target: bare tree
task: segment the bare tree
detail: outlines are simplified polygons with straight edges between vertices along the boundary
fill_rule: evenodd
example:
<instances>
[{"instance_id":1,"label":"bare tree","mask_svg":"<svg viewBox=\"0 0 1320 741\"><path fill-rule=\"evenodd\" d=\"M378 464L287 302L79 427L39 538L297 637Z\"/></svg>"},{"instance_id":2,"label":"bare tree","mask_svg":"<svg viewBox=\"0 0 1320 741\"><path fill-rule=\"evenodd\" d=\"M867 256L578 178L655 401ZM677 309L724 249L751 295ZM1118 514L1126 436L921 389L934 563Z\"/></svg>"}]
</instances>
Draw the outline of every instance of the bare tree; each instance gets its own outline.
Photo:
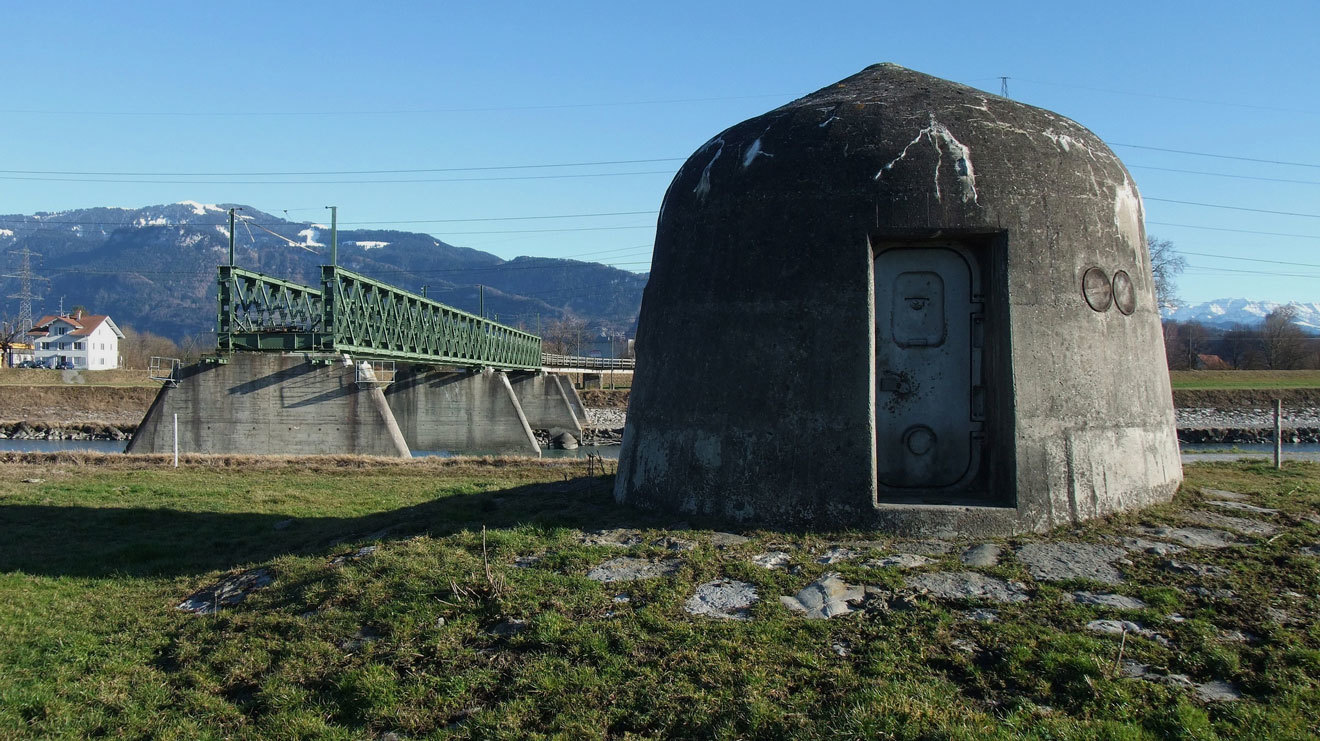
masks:
<instances>
[{"instance_id":1,"label":"bare tree","mask_svg":"<svg viewBox=\"0 0 1320 741\"><path fill-rule=\"evenodd\" d=\"M1186 269L1186 259L1176 251L1172 242L1148 235L1148 245L1157 304L1161 308L1178 306L1179 300L1174 279Z\"/></svg>"},{"instance_id":2,"label":"bare tree","mask_svg":"<svg viewBox=\"0 0 1320 741\"><path fill-rule=\"evenodd\" d=\"M1307 334L1293 322L1297 315L1297 307L1290 305L1280 307L1266 316L1260 330L1260 349L1264 366L1272 370L1301 368L1306 358L1307 350Z\"/></svg>"},{"instance_id":3,"label":"bare tree","mask_svg":"<svg viewBox=\"0 0 1320 741\"><path fill-rule=\"evenodd\" d=\"M168 338L148 332L140 332L128 326L122 328L124 337L120 342L120 351L125 369L146 369L149 365L152 356L180 358L180 350L177 344Z\"/></svg>"},{"instance_id":4,"label":"bare tree","mask_svg":"<svg viewBox=\"0 0 1320 741\"><path fill-rule=\"evenodd\" d=\"M584 340L589 339L586 320L571 316L552 322L546 326L543 336L543 351L551 353L573 355L580 354L581 347Z\"/></svg>"},{"instance_id":5,"label":"bare tree","mask_svg":"<svg viewBox=\"0 0 1320 741\"><path fill-rule=\"evenodd\" d=\"M19 317L6 317L0 320L0 367L8 367L10 358L10 352L16 344L22 342L26 334L27 327L23 327Z\"/></svg>"}]
</instances>

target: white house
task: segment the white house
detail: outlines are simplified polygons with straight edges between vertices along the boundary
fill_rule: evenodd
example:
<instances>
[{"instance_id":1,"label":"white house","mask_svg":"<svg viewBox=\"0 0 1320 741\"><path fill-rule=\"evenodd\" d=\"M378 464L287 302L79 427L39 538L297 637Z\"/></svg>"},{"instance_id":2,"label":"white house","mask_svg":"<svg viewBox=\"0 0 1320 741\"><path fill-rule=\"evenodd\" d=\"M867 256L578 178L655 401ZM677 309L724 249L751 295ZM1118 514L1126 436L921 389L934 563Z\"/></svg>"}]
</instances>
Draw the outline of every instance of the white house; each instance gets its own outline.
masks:
<instances>
[{"instance_id":1,"label":"white house","mask_svg":"<svg viewBox=\"0 0 1320 741\"><path fill-rule=\"evenodd\" d=\"M119 341L125 336L108 316L83 314L79 312L73 316L57 316L49 315L41 318L29 333L33 339L35 359L40 364L52 367L68 364L77 369L100 370L117 368L119 364Z\"/></svg>"}]
</instances>

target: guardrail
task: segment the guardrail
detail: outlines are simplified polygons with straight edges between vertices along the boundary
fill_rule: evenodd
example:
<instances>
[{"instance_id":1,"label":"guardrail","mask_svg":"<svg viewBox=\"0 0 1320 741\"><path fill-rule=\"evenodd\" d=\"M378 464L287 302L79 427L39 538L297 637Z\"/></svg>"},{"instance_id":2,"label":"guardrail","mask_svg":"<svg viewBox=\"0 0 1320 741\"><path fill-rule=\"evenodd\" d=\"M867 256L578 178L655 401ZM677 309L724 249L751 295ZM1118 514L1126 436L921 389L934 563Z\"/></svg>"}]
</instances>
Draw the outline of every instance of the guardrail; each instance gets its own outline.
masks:
<instances>
[{"instance_id":1,"label":"guardrail","mask_svg":"<svg viewBox=\"0 0 1320 741\"><path fill-rule=\"evenodd\" d=\"M590 370L635 370L635 358L602 358L542 353L541 358L543 367L550 368L578 368Z\"/></svg>"}]
</instances>

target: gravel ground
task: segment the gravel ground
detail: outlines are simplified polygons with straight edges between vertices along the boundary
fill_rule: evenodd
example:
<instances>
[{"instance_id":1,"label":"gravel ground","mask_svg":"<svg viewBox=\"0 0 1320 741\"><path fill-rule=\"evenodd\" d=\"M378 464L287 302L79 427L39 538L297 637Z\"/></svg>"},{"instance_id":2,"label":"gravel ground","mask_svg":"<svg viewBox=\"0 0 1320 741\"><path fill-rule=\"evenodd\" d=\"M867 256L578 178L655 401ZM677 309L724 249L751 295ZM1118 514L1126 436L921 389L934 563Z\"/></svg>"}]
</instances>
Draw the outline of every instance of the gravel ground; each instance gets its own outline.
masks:
<instances>
[{"instance_id":1,"label":"gravel ground","mask_svg":"<svg viewBox=\"0 0 1320 741\"><path fill-rule=\"evenodd\" d=\"M586 407L587 418L585 426L606 429L619 429L624 426L625 416L625 410L613 408L600 408Z\"/></svg>"},{"instance_id":2,"label":"gravel ground","mask_svg":"<svg viewBox=\"0 0 1320 741\"><path fill-rule=\"evenodd\" d=\"M1176 410L1176 424L1179 429L1230 428L1273 428L1273 411L1269 409L1234 409L1222 410L1210 408L1184 408ZM1308 427L1320 426L1320 408L1308 407L1304 408L1284 409L1282 422L1283 428Z\"/></svg>"}]
</instances>

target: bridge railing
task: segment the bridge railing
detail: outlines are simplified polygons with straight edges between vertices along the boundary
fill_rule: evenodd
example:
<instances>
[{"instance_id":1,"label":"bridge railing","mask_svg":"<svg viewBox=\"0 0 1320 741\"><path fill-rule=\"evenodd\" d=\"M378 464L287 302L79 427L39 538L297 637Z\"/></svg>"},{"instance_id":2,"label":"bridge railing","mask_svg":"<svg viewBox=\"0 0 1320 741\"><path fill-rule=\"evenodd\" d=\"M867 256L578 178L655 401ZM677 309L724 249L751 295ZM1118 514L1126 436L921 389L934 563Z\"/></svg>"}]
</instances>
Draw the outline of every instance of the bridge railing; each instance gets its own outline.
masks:
<instances>
[{"instance_id":1,"label":"bridge railing","mask_svg":"<svg viewBox=\"0 0 1320 741\"><path fill-rule=\"evenodd\" d=\"M223 351L244 350L317 350L328 339L324 335L324 302L321 290L236 267L225 265L219 268L218 348Z\"/></svg>"},{"instance_id":2,"label":"bridge railing","mask_svg":"<svg viewBox=\"0 0 1320 741\"><path fill-rule=\"evenodd\" d=\"M547 368L576 368L594 370L635 370L635 358L604 358L542 353L542 365Z\"/></svg>"},{"instance_id":3,"label":"bridge railing","mask_svg":"<svg viewBox=\"0 0 1320 741\"><path fill-rule=\"evenodd\" d=\"M333 266L322 266L323 288L327 295L325 321L336 350L364 356L509 368L538 368L541 364L541 339L529 333L491 321L353 272Z\"/></svg>"}]
</instances>

